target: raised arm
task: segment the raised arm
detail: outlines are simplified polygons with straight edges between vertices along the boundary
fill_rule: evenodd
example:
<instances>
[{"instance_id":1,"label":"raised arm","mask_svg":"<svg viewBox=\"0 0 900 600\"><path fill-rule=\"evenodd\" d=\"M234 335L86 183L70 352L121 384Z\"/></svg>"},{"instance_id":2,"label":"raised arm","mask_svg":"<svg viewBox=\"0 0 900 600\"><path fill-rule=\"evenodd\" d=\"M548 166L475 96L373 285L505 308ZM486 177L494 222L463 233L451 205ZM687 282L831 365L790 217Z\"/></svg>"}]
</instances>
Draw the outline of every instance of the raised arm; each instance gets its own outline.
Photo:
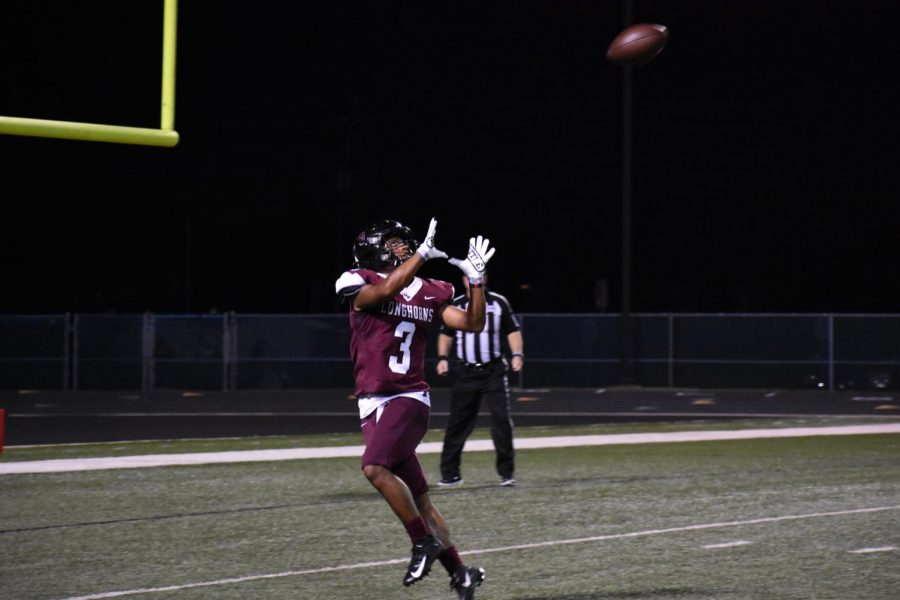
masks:
<instances>
[{"instance_id":1,"label":"raised arm","mask_svg":"<svg viewBox=\"0 0 900 600\"><path fill-rule=\"evenodd\" d=\"M445 305L440 314L444 324L451 328L469 332L479 332L484 328L485 318L485 298L483 284L474 285L470 283L470 296L468 305L466 311L452 305Z\"/></svg>"},{"instance_id":2,"label":"raised arm","mask_svg":"<svg viewBox=\"0 0 900 600\"><path fill-rule=\"evenodd\" d=\"M485 317L484 275L487 263L495 253L495 248L491 248L489 240L480 236L470 238L469 250L465 259L452 258L447 261L460 268L469 280L470 297L466 312L454 306L445 306L441 314L442 321L449 327L465 331L478 332L484 328Z\"/></svg>"},{"instance_id":3,"label":"raised arm","mask_svg":"<svg viewBox=\"0 0 900 600\"><path fill-rule=\"evenodd\" d=\"M447 254L436 248L434 244L437 223L436 219L431 220L426 238L413 255L390 272L387 276L376 283L363 285L354 297L353 307L356 311L383 305L395 296L412 281L418 271L425 262L432 258L446 258Z\"/></svg>"}]
</instances>

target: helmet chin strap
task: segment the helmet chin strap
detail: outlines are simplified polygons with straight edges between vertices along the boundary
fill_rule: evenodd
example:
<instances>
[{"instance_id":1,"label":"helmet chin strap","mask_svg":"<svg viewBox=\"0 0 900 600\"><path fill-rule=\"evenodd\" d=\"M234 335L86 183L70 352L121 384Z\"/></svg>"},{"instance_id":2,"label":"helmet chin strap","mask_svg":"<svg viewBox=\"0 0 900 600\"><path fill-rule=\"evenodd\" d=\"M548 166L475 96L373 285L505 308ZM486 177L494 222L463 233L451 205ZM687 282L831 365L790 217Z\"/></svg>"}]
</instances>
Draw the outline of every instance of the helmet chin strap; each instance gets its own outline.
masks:
<instances>
[{"instance_id":1,"label":"helmet chin strap","mask_svg":"<svg viewBox=\"0 0 900 600\"><path fill-rule=\"evenodd\" d=\"M395 267L399 266L408 260L412 257L414 253L408 252L402 256L394 256L393 263Z\"/></svg>"}]
</instances>

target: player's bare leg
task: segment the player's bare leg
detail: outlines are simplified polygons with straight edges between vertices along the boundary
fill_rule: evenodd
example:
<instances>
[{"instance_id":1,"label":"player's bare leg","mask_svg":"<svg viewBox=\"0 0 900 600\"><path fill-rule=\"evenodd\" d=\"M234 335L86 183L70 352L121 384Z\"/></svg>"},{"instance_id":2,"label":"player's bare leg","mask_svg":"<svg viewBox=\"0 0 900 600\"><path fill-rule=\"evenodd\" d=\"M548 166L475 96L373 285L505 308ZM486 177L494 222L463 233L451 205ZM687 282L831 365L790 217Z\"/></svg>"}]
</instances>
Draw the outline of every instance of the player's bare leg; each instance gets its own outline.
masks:
<instances>
[{"instance_id":1,"label":"player's bare leg","mask_svg":"<svg viewBox=\"0 0 900 600\"><path fill-rule=\"evenodd\" d=\"M415 499L415 504L419 512L429 528L431 532L447 549L452 545L449 538L449 531L445 521L438 509L431 501L428 493L424 493Z\"/></svg>"},{"instance_id":2,"label":"player's bare leg","mask_svg":"<svg viewBox=\"0 0 900 600\"><path fill-rule=\"evenodd\" d=\"M433 563L445 549L440 540L428 532L428 524L419 511L406 483L385 467L380 465L366 465L362 470L370 482L381 494L404 525L413 540L412 557L403 580L405 586L411 585L427 576Z\"/></svg>"},{"instance_id":3,"label":"player's bare leg","mask_svg":"<svg viewBox=\"0 0 900 600\"><path fill-rule=\"evenodd\" d=\"M476 587L481 585L484 580L484 572L482 568L465 566L455 546L451 543L449 529L441 513L431 501L427 492L415 498L415 503L420 513L434 536L442 543L444 550L439 554L438 558L451 577L450 585L453 590L457 592L460 600L473 600Z\"/></svg>"},{"instance_id":4,"label":"player's bare leg","mask_svg":"<svg viewBox=\"0 0 900 600\"><path fill-rule=\"evenodd\" d=\"M379 465L367 465L362 469L370 483L376 488L403 523L407 523L421 515L417 508L407 485L386 467Z\"/></svg>"}]
</instances>

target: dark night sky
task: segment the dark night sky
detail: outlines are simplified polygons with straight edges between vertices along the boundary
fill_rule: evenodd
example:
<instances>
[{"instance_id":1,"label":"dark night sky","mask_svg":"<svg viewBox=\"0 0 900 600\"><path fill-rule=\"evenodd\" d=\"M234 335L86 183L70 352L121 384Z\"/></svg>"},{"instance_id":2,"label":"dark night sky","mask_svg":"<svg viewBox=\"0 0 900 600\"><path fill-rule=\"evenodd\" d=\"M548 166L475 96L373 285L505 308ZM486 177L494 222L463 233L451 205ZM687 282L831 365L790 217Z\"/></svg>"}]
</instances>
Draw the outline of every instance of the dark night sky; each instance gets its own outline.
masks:
<instances>
[{"instance_id":1,"label":"dark night sky","mask_svg":"<svg viewBox=\"0 0 900 600\"><path fill-rule=\"evenodd\" d=\"M623 3L577 0L499 2L339 2L180 3L176 124L182 142L170 149L0 135L0 313L109 312L332 312L334 279L350 262L350 238L372 218L395 217L423 233L431 216L439 218L438 246L461 255L471 234L482 233L496 242L491 281L522 312L595 311L597 281L608 282L608 310L619 311L621 266L622 70L604 60L606 46L623 25ZM669 45L655 61L634 70L633 311L770 312L900 312L897 171L900 93L896 63L900 50L893 17L897 0L753 2L635 0L635 21L662 23L671 29ZM5 4L0 36L3 75L0 115L159 127L162 2L18 0ZM421 274L459 281L455 268L430 262Z\"/></svg>"}]
</instances>

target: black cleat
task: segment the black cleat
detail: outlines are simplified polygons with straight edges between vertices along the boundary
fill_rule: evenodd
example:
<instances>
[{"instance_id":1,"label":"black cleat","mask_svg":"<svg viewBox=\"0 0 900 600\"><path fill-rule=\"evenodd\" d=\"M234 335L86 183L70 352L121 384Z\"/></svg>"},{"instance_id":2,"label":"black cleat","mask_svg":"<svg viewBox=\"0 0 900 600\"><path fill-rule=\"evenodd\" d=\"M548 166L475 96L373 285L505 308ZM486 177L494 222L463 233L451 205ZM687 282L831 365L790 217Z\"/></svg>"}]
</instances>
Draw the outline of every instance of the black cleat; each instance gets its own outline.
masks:
<instances>
[{"instance_id":1,"label":"black cleat","mask_svg":"<svg viewBox=\"0 0 900 600\"><path fill-rule=\"evenodd\" d=\"M480 568L463 566L457 569L455 573L451 576L450 587L457 592L459 600L474 600L475 588L482 584L485 578L485 574L484 569Z\"/></svg>"},{"instance_id":2,"label":"black cleat","mask_svg":"<svg viewBox=\"0 0 900 600\"><path fill-rule=\"evenodd\" d=\"M412 556L403 581L403 586L409 586L426 577L429 573L432 565L436 558L444 549L443 544L432 535L428 535L415 543L412 548Z\"/></svg>"}]
</instances>

